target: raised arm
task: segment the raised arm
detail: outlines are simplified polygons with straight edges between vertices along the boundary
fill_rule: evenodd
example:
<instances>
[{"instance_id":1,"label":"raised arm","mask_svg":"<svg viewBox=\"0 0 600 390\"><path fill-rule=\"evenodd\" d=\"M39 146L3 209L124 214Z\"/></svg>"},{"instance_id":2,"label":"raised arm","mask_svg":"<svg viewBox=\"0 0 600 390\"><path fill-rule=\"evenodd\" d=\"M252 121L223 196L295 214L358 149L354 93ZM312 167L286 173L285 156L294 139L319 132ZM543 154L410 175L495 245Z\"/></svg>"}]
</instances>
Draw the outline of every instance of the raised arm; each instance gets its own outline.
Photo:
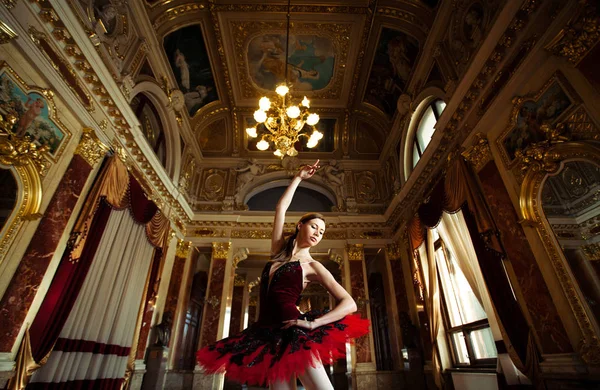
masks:
<instances>
[{"instance_id":1,"label":"raised arm","mask_svg":"<svg viewBox=\"0 0 600 390\"><path fill-rule=\"evenodd\" d=\"M275 214L272 233L271 255L273 255L279 252L284 244L283 231L285 216L285 214L291 203L294 194L300 182L313 176L319 167L319 159L313 165L307 166L303 166L300 170L294 177L282 196L279 200L275 210Z\"/></svg>"}]
</instances>

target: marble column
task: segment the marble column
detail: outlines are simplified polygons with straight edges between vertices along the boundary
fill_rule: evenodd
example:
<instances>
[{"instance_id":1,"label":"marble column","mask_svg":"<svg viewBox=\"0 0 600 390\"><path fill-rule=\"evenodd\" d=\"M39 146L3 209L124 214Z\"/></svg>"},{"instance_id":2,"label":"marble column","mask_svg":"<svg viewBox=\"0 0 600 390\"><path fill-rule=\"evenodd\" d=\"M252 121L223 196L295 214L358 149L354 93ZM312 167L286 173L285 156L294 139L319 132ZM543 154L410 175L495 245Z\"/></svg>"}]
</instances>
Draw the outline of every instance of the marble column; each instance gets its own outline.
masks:
<instances>
[{"instance_id":1,"label":"marble column","mask_svg":"<svg viewBox=\"0 0 600 390\"><path fill-rule=\"evenodd\" d=\"M236 334L240 332L243 324L244 310L244 292L246 289L246 280L245 276L236 274L234 280L234 284L232 297L231 310L231 317L229 331L229 335Z\"/></svg>"},{"instance_id":2,"label":"marble column","mask_svg":"<svg viewBox=\"0 0 600 390\"><path fill-rule=\"evenodd\" d=\"M402 336L401 327L401 319L408 316L410 310L407 297L407 290L402 258L401 256L402 248L397 244L390 244L386 246L386 278L385 282L389 284L391 293L389 298L392 302L390 316L392 320L393 328L390 333L391 339L394 344L392 348L395 354L395 367L399 368L403 367L403 359L401 350L405 344Z\"/></svg>"},{"instance_id":3,"label":"marble column","mask_svg":"<svg viewBox=\"0 0 600 390\"><path fill-rule=\"evenodd\" d=\"M175 358L178 353L180 339L183 335L183 329L185 322L185 318L193 277L192 256L193 248L190 241L178 240L175 258L169 280L169 284L163 313L171 312L173 322L171 330L171 337L169 343L169 354L170 352L168 367L170 369L174 368Z\"/></svg>"},{"instance_id":4,"label":"marble column","mask_svg":"<svg viewBox=\"0 0 600 390\"><path fill-rule=\"evenodd\" d=\"M67 225L74 209L82 196L82 192L94 168L104 157L106 149L91 130L85 132L58 186L53 195L35 232L0 302L0 352L12 352L27 315L44 277L48 267L57 250L62 237L66 232Z\"/></svg>"},{"instance_id":5,"label":"marble column","mask_svg":"<svg viewBox=\"0 0 600 390\"><path fill-rule=\"evenodd\" d=\"M228 334L229 328L225 326L229 319L226 316L227 307L231 305L231 298L233 283L233 259L230 242L224 243L213 243L212 248L212 252L208 283L201 329L199 347L200 349L224 337ZM224 380L223 375L208 375L204 374L198 365L194 372L194 389L211 389L218 390L223 388Z\"/></svg>"},{"instance_id":6,"label":"marble column","mask_svg":"<svg viewBox=\"0 0 600 390\"><path fill-rule=\"evenodd\" d=\"M371 319L370 311L368 285L364 249L363 244L349 244L346 248L345 256L347 260L346 274L349 280L351 296L355 299L358 308L357 312L364 318ZM368 334L355 340L353 356L352 379L352 388L356 389L371 388L376 388L377 384L376 369L372 329Z\"/></svg>"}]
</instances>

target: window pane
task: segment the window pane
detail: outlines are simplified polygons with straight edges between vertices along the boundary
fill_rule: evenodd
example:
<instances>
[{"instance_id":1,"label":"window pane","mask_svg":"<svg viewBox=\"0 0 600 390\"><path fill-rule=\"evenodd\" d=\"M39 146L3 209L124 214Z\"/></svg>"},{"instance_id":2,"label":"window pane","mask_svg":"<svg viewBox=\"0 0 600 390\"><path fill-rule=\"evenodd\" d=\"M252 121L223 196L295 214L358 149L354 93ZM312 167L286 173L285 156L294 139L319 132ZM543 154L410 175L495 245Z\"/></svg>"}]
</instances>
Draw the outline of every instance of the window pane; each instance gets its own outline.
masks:
<instances>
[{"instance_id":1,"label":"window pane","mask_svg":"<svg viewBox=\"0 0 600 390\"><path fill-rule=\"evenodd\" d=\"M417 144L415 141L413 144L413 168L416 167L417 164L420 158L419 153L417 148Z\"/></svg>"},{"instance_id":2,"label":"window pane","mask_svg":"<svg viewBox=\"0 0 600 390\"><path fill-rule=\"evenodd\" d=\"M468 354L468 352L464 335L462 331L451 334L453 343L455 347L454 349L455 353L455 359L457 364L470 364L470 360Z\"/></svg>"},{"instance_id":3,"label":"window pane","mask_svg":"<svg viewBox=\"0 0 600 390\"><path fill-rule=\"evenodd\" d=\"M435 129L436 120L431 106L429 106L424 113L417 130L416 137L417 141L421 147L421 150L425 150L431 139Z\"/></svg>"},{"instance_id":4,"label":"window pane","mask_svg":"<svg viewBox=\"0 0 600 390\"><path fill-rule=\"evenodd\" d=\"M470 323L487 318L485 311L477 299L464 275L454 257L442 246L436 252L436 258L439 269L442 282L442 286L452 327ZM450 257L445 255L450 254Z\"/></svg>"},{"instance_id":5,"label":"window pane","mask_svg":"<svg viewBox=\"0 0 600 390\"><path fill-rule=\"evenodd\" d=\"M474 352L474 359L480 359L497 358L497 353L492 333L490 327L481 329L471 332L469 336L471 340L472 345Z\"/></svg>"},{"instance_id":6,"label":"window pane","mask_svg":"<svg viewBox=\"0 0 600 390\"><path fill-rule=\"evenodd\" d=\"M436 100L434 103L435 106L438 113L441 115L441 114L444 110L446 106L446 103L442 100Z\"/></svg>"}]
</instances>

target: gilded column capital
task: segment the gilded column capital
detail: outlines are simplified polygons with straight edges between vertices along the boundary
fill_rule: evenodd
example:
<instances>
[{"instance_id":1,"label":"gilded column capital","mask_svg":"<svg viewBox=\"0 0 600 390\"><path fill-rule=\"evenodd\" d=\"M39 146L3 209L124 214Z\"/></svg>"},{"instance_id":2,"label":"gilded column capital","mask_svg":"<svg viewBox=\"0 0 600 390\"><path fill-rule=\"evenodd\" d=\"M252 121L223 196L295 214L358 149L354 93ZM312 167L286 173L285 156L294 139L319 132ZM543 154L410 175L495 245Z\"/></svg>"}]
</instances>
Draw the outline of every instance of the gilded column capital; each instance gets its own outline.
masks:
<instances>
[{"instance_id":1,"label":"gilded column capital","mask_svg":"<svg viewBox=\"0 0 600 390\"><path fill-rule=\"evenodd\" d=\"M190 253L191 249L191 241L187 241L179 239L177 243L176 253L176 257L187 259Z\"/></svg>"},{"instance_id":2,"label":"gilded column capital","mask_svg":"<svg viewBox=\"0 0 600 390\"><path fill-rule=\"evenodd\" d=\"M251 292L254 287L259 286L261 281L261 277L259 276L258 278L253 281L249 283L248 284L248 291Z\"/></svg>"},{"instance_id":3,"label":"gilded column capital","mask_svg":"<svg viewBox=\"0 0 600 390\"><path fill-rule=\"evenodd\" d=\"M239 248L235 253L233 257L233 267L236 269L240 261L245 260L248 256L249 252L248 248Z\"/></svg>"},{"instance_id":4,"label":"gilded column capital","mask_svg":"<svg viewBox=\"0 0 600 390\"><path fill-rule=\"evenodd\" d=\"M234 277L234 286L237 287L244 287L246 284L246 278L242 275L236 274Z\"/></svg>"},{"instance_id":5,"label":"gilded column capital","mask_svg":"<svg viewBox=\"0 0 600 390\"><path fill-rule=\"evenodd\" d=\"M363 261L364 259L364 245L362 244L348 244L346 248L348 255L349 260L353 261L354 260Z\"/></svg>"},{"instance_id":6,"label":"gilded column capital","mask_svg":"<svg viewBox=\"0 0 600 390\"><path fill-rule=\"evenodd\" d=\"M338 254L339 253L331 252L329 256L330 260L335 262L340 270L343 268L343 257Z\"/></svg>"},{"instance_id":7,"label":"gilded column capital","mask_svg":"<svg viewBox=\"0 0 600 390\"><path fill-rule=\"evenodd\" d=\"M0 44L5 44L9 42L10 40L14 39L19 36L7 25L2 21L0 21ZM9 7L7 6L7 8L11 8ZM6 5L6 0L5 3Z\"/></svg>"},{"instance_id":8,"label":"gilded column capital","mask_svg":"<svg viewBox=\"0 0 600 390\"><path fill-rule=\"evenodd\" d=\"M213 250L212 253L212 258L215 259L227 259L228 257L229 252L231 248L231 243L229 242L213 242L212 245Z\"/></svg>"},{"instance_id":9,"label":"gilded column capital","mask_svg":"<svg viewBox=\"0 0 600 390\"><path fill-rule=\"evenodd\" d=\"M390 244L386 245L386 252L389 260L400 260L401 258L401 246L396 243L392 243L394 244Z\"/></svg>"},{"instance_id":10,"label":"gilded column capital","mask_svg":"<svg viewBox=\"0 0 600 390\"><path fill-rule=\"evenodd\" d=\"M74 154L79 155L91 166L93 167L102 160L109 149L107 146L102 143L95 133L93 129L84 127L81 139L76 149Z\"/></svg>"},{"instance_id":11,"label":"gilded column capital","mask_svg":"<svg viewBox=\"0 0 600 390\"><path fill-rule=\"evenodd\" d=\"M473 140L472 146L463 151L462 155L467 161L473 165L475 171L481 170L488 162L492 160L492 156L490 147L486 136L480 132L474 135Z\"/></svg>"}]
</instances>

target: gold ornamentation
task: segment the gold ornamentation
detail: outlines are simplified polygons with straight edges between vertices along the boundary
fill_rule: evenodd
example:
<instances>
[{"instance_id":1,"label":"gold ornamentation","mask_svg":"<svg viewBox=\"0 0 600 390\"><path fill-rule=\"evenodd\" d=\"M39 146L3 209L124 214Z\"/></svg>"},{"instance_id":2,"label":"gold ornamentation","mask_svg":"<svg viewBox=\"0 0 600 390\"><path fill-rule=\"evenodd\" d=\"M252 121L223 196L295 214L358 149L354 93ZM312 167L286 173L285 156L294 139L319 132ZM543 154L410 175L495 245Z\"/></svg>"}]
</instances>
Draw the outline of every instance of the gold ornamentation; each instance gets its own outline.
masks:
<instances>
[{"instance_id":1,"label":"gold ornamentation","mask_svg":"<svg viewBox=\"0 0 600 390\"><path fill-rule=\"evenodd\" d=\"M234 238L259 239L270 239L272 235L272 230L235 230L231 232L231 237Z\"/></svg>"},{"instance_id":2,"label":"gold ornamentation","mask_svg":"<svg viewBox=\"0 0 600 390\"><path fill-rule=\"evenodd\" d=\"M329 259L337 264L339 269L342 270L344 264L343 257L336 253L332 252L331 252L329 256Z\"/></svg>"},{"instance_id":3,"label":"gold ornamentation","mask_svg":"<svg viewBox=\"0 0 600 390\"><path fill-rule=\"evenodd\" d=\"M100 141L92 128L84 128L81 139L74 153L76 155L80 155L89 165L93 167L102 160L108 151L110 149Z\"/></svg>"},{"instance_id":4,"label":"gold ornamentation","mask_svg":"<svg viewBox=\"0 0 600 390\"><path fill-rule=\"evenodd\" d=\"M233 267L237 269L239 262L244 260L248 258L249 252L248 248L241 248L236 251L236 252L233 257Z\"/></svg>"},{"instance_id":5,"label":"gold ornamentation","mask_svg":"<svg viewBox=\"0 0 600 390\"><path fill-rule=\"evenodd\" d=\"M348 255L349 260L352 261L363 261L364 259L364 245L362 244L348 244L346 248Z\"/></svg>"},{"instance_id":6,"label":"gold ornamentation","mask_svg":"<svg viewBox=\"0 0 600 390\"><path fill-rule=\"evenodd\" d=\"M548 174L547 170L539 169L534 165L526 171L520 193L520 210L524 223L536 228L566 297L582 334L582 340L579 346L579 351L584 361L590 364L600 364L600 342L573 281L565 262L559 251L559 247L554 234L544 214L540 200L542 185ZM600 166L600 149L594 145L586 142L562 142L551 146L545 153L553 159L552 164L560 165L560 161L571 160L587 160Z\"/></svg>"},{"instance_id":7,"label":"gold ornamentation","mask_svg":"<svg viewBox=\"0 0 600 390\"><path fill-rule=\"evenodd\" d=\"M579 5L580 11L568 24L545 48L557 56L563 57L573 64L578 64L580 60L584 58L600 39L600 8L595 1L586 1Z\"/></svg>"},{"instance_id":8,"label":"gold ornamentation","mask_svg":"<svg viewBox=\"0 0 600 390\"><path fill-rule=\"evenodd\" d=\"M600 244L596 243L592 244L582 246L582 249L587 258L591 261L600 261Z\"/></svg>"},{"instance_id":9,"label":"gold ornamentation","mask_svg":"<svg viewBox=\"0 0 600 390\"><path fill-rule=\"evenodd\" d=\"M565 121L565 123L568 127L573 139L578 140L600 140L600 131L587 112L585 106L581 104Z\"/></svg>"},{"instance_id":10,"label":"gold ornamentation","mask_svg":"<svg viewBox=\"0 0 600 390\"><path fill-rule=\"evenodd\" d=\"M249 306L254 306L255 308L258 304L258 298L255 296L253 296L249 298Z\"/></svg>"},{"instance_id":11,"label":"gold ornamentation","mask_svg":"<svg viewBox=\"0 0 600 390\"><path fill-rule=\"evenodd\" d=\"M565 134L565 126L562 122L553 127L546 125L542 125L541 129L546 134L547 140L529 145L525 150L517 150L515 154L519 166L522 171L531 171L535 172L540 171L550 173L558 172L559 166L560 156L556 153L552 151L552 146L558 143L567 141L571 138Z\"/></svg>"},{"instance_id":12,"label":"gold ornamentation","mask_svg":"<svg viewBox=\"0 0 600 390\"><path fill-rule=\"evenodd\" d=\"M372 203L381 198L379 193L377 176L373 173L369 171L363 171L355 174L355 181L357 184L357 198L359 202L364 203Z\"/></svg>"},{"instance_id":13,"label":"gold ornamentation","mask_svg":"<svg viewBox=\"0 0 600 390\"><path fill-rule=\"evenodd\" d=\"M176 253L176 257L182 258L183 259L187 259L190 253L192 248L192 244L191 241L179 240L178 240L177 244Z\"/></svg>"},{"instance_id":14,"label":"gold ornamentation","mask_svg":"<svg viewBox=\"0 0 600 390\"><path fill-rule=\"evenodd\" d=\"M200 197L201 200L214 201L219 201L223 200L224 196L224 189L228 172L226 170L214 169L211 169L203 171L203 186L201 190Z\"/></svg>"},{"instance_id":15,"label":"gold ornamentation","mask_svg":"<svg viewBox=\"0 0 600 390\"><path fill-rule=\"evenodd\" d=\"M229 242L213 242L212 245L213 250L212 253L212 258L215 259L227 259L231 248L231 243Z\"/></svg>"},{"instance_id":16,"label":"gold ornamentation","mask_svg":"<svg viewBox=\"0 0 600 390\"><path fill-rule=\"evenodd\" d=\"M248 284L248 291L251 293L255 286L260 286L261 281L261 277L259 276L258 278L253 281L249 283Z\"/></svg>"},{"instance_id":17,"label":"gold ornamentation","mask_svg":"<svg viewBox=\"0 0 600 390\"><path fill-rule=\"evenodd\" d=\"M488 141L486 137L483 133L479 132L480 133L475 134L473 138L472 146L466 150L462 152L462 156L473 165L475 171L481 170L487 163L493 159Z\"/></svg>"},{"instance_id":18,"label":"gold ornamentation","mask_svg":"<svg viewBox=\"0 0 600 390\"><path fill-rule=\"evenodd\" d=\"M5 44L9 42L10 40L14 39L19 36L7 25L2 21L0 19L0 44Z\"/></svg>"},{"instance_id":19,"label":"gold ornamentation","mask_svg":"<svg viewBox=\"0 0 600 390\"><path fill-rule=\"evenodd\" d=\"M43 190L41 178L41 173L46 174L47 162L44 157L45 146L38 148L27 136L23 138L18 138L2 133L11 130L17 118L9 114L5 116L0 115L0 164L14 168L19 185L22 190L20 202L14 206L16 210L11 213L4 229L4 233L0 239L0 265L2 262L10 245L23 221L36 219L42 217L39 212L43 196Z\"/></svg>"},{"instance_id":20,"label":"gold ornamentation","mask_svg":"<svg viewBox=\"0 0 600 390\"><path fill-rule=\"evenodd\" d=\"M400 245L393 243L394 244L390 244L386 245L386 252L389 260L394 260L392 261L400 260L401 258L402 251Z\"/></svg>"},{"instance_id":21,"label":"gold ornamentation","mask_svg":"<svg viewBox=\"0 0 600 390\"><path fill-rule=\"evenodd\" d=\"M234 286L237 287L244 287L246 284L246 280L244 276L237 274L235 274L234 279Z\"/></svg>"}]
</instances>

